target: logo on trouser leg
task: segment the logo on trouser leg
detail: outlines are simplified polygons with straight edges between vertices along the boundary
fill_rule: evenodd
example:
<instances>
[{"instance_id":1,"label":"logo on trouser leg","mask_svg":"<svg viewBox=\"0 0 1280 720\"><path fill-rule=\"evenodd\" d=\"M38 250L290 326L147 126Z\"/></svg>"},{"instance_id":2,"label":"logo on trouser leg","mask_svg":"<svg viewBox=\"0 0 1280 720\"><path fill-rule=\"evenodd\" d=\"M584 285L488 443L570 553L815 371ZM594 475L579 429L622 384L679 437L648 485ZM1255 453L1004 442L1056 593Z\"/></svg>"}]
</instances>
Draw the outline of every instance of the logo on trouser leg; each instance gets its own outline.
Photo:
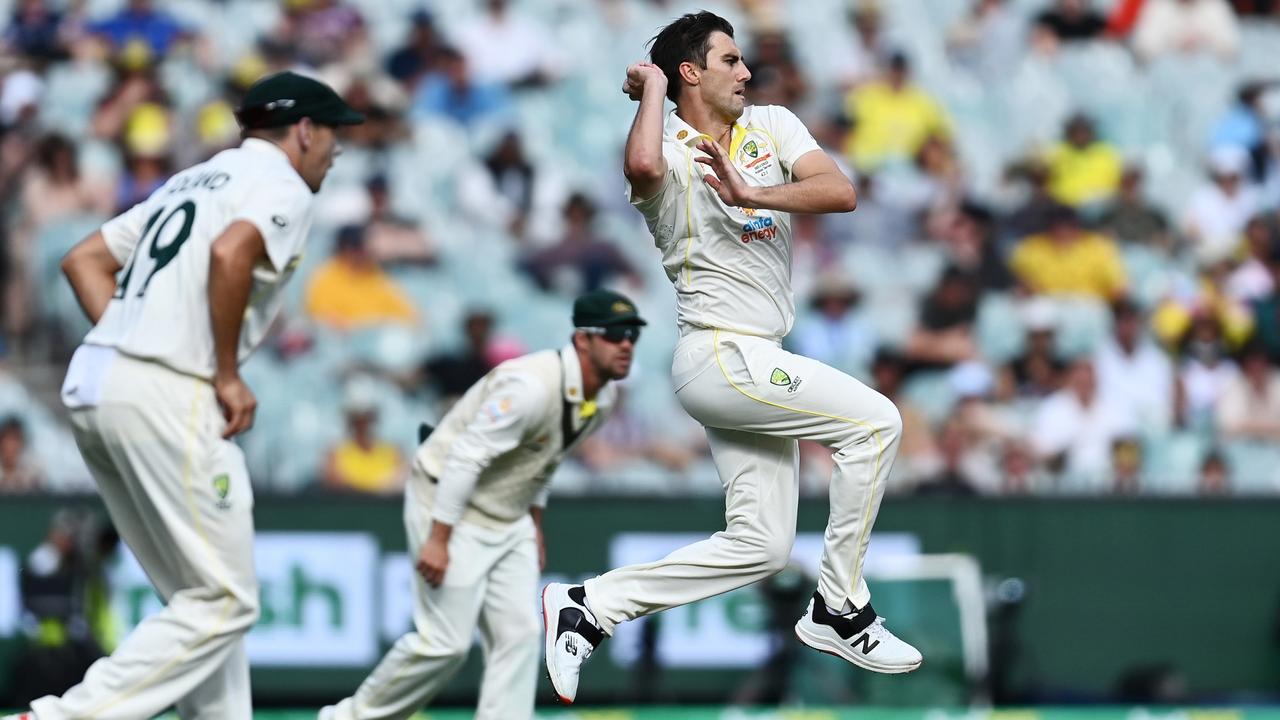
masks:
<instances>
[{"instance_id":1,"label":"logo on trouser leg","mask_svg":"<svg viewBox=\"0 0 1280 720\"><path fill-rule=\"evenodd\" d=\"M787 387L788 394L796 392L802 381L798 376L793 380L789 374L779 368L775 368L770 377L771 384L781 387Z\"/></svg>"},{"instance_id":2,"label":"logo on trouser leg","mask_svg":"<svg viewBox=\"0 0 1280 720\"><path fill-rule=\"evenodd\" d=\"M229 493L230 487L230 480L229 475L224 473L214 477L212 482L214 490L218 497L217 508L225 510L231 508L231 503L226 499Z\"/></svg>"}]
</instances>

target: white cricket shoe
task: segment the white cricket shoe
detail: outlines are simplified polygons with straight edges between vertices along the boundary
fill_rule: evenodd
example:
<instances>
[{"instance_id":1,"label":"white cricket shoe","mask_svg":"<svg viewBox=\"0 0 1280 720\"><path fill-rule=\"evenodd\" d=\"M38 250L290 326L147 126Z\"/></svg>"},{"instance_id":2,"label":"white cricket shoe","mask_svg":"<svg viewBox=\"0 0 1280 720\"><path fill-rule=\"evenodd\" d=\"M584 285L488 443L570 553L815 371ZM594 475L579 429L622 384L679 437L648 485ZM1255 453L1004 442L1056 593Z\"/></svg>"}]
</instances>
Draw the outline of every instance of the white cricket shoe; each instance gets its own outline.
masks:
<instances>
[{"instance_id":1,"label":"white cricket shoe","mask_svg":"<svg viewBox=\"0 0 1280 720\"><path fill-rule=\"evenodd\" d=\"M34 714L30 712L25 712L23 713L13 714L0 717L0 720L37 720Z\"/></svg>"},{"instance_id":2,"label":"white cricket shoe","mask_svg":"<svg viewBox=\"0 0 1280 720\"><path fill-rule=\"evenodd\" d=\"M590 610L586 607L584 587L552 582L544 588L542 596L546 662L549 678L558 697L565 704L572 704L577 694L581 666L606 637Z\"/></svg>"},{"instance_id":3,"label":"white cricket shoe","mask_svg":"<svg viewBox=\"0 0 1280 720\"><path fill-rule=\"evenodd\" d=\"M832 614L816 591L806 613L795 625L795 633L802 642L812 648L844 659L862 668L881 673L893 674L910 672L919 668L923 660L921 653L915 648L897 637L883 625L884 618L877 615L870 604L855 612L843 615Z\"/></svg>"},{"instance_id":4,"label":"white cricket shoe","mask_svg":"<svg viewBox=\"0 0 1280 720\"><path fill-rule=\"evenodd\" d=\"M317 720L333 720L336 711L334 706L325 706L319 711Z\"/></svg>"}]
</instances>

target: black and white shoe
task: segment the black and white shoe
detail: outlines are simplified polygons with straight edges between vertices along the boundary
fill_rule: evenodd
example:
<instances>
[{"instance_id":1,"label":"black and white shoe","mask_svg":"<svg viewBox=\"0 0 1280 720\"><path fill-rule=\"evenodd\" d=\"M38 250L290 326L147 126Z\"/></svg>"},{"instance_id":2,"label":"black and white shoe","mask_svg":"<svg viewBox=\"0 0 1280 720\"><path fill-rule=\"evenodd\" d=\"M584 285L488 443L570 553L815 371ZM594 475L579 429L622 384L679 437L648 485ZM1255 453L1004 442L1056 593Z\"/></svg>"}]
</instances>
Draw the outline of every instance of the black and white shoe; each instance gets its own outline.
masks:
<instances>
[{"instance_id":1,"label":"black and white shoe","mask_svg":"<svg viewBox=\"0 0 1280 720\"><path fill-rule=\"evenodd\" d=\"M576 697L582 665L606 637L593 615L586 605L584 587L553 582L545 587L542 596L546 663L549 676L556 694L563 703L571 704Z\"/></svg>"},{"instance_id":2,"label":"black and white shoe","mask_svg":"<svg viewBox=\"0 0 1280 720\"><path fill-rule=\"evenodd\" d=\"M796 624L795 633L802 642L812 648L844 659L862 668L881 673L893 674L910 672L920 667L923 657L917 649L897 637L884 626L884 618L877 615L870 604L849 614L839 615L830 612L819 594L815 592L806 613Z\"/></svg>"}]
</instances>

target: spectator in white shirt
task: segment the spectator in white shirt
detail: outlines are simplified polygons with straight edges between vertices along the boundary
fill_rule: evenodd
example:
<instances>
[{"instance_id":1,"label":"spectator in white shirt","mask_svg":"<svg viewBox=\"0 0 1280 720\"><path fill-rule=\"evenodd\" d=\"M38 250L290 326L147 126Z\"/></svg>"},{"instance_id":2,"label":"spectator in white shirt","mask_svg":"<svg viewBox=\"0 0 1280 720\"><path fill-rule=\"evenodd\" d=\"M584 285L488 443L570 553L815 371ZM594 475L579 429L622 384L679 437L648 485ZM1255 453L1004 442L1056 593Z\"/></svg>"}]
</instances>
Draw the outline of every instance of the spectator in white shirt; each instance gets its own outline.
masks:
<instances>
[{"instance_id":1,"label":"spectator in white shirt","mask_svg":"<svg viewBox=\"0 0 1280 720\"><path fill-rule=\"evenodd\" d=\"M1181 406L1179 414L1184 425L1194 430L1204 429L1212 426L1217 404L1226 387L1239 373L1237 365L1227 357L1220 324L1216 317L1203 311L1194 318L1183 347L1184 362L1180 371L1178 401Z\"/></svg>"},{"instance_id":2,"label":"spectator in white shirt","mask_svg":"<svg viewBox=\"0 0 1280 720\"><path fill-rule=\"evenodd\" d=\"M1166 432L1171 426L1173 417L1175 385L1173 365L1169 357L1144 331L1144 318L1141 309L1126 298L1113 304L1113 335L1101 343L1094 358L1101 394L1125 405L1145 431Z\"/></svg>"},{"instance_id":3,"label":"spectator in white shirt","mask_svg":"<svg viewBox=\"0 0 1280 720\"><path fill-rule=\"evenodd\" d=\"M1245 177L1250 161L1247 151L1239 147L1227 146L1215 149L1209 158L1210 182L1203 185L1193 193L1184 223L1184 229L1198 258L1205 263L1213 263L1226 258L1237 249L1245 226L1258 211L1259 201L1256 190L1247 183Z\"/></svg>"},{"instance_id":4,"label":"spectator in white shirt","mask_svg":"<svg viewBox=\"0 0 1280 720\"><path fill-rule=\"evenodd\" d=\"M528 19L511 13L508 0L487 0L484 12L477 18L459 28L453 40L466 57L468 65L478 81L504 84L510 86L534 86L543 84L557 73L550 43L550 32Z\"/></svg>"},{"instance_id":5,"label":"spectator in white shirt","mask_svg":"<svg viewBox=\"0 0 1280 720\"><path fill-rule=\"evenodd\" d=\"M1280 247L1273 226L1262 216L1256 216L1249 221L1244 230L1244 238L1246 255L1232 271L1226 282L1226 292L1231 299L1247 303L1259 301L1272 294L1276 286L1270 265L1276 261L1276 252Z\"/></svg>"},{"instance_id":6,"label":"spectator in white shirt","mask_svg":"<svg viewBox=\"0 0 1280 720\"><path fill-rule=\"evenodd\" d=\"M1216 407L1216 415L1219 433L1224 440L1280 441L1280 374L1270 365L1264 349L1260 346L1250 345L1241 355L1241 372L1228 380L1223 388Z\"/></svg>"},{"instance_id":7,"label":"spectator in white shirt","mask_svg":"<svg viewBox=\"0 0 1280 720\"><path fill-rule=\"evenodd\" d=\"M1061 469L1065 487L1096 491L1104 489L1110 476L1112 446L1117 439L1135 434L1139 426L1126 404L1099 392L1093 365L1089 359L1080 359L1071 364L1065 387L1047 398L1036 412L1032 423L1031 442L1038 456L1052 467Z\"/></svg>"},{"instance_id":8,"label":"spectator in white shirt","mask_svg":"<svg viewBox=\"0 0 1280 720\"><path fill-rule=\"evenodd\" d=\"M1147 0L1138 19L1133 36L1134 51L1142 58L1149 61L1168 54L1182 53L1209 52L1223 59L1233 59L1239 51L1240 35L1238 20L1225 0Z\"/></svg>"}]
</instances>

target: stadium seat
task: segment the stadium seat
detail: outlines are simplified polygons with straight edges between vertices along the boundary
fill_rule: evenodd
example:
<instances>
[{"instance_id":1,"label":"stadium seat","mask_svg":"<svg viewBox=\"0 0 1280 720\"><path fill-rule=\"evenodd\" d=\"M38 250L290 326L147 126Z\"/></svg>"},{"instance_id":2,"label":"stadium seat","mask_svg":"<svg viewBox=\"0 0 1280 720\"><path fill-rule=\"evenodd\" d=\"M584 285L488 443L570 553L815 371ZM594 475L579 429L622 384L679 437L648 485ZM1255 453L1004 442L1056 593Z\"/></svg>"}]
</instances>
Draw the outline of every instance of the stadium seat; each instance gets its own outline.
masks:
<instances>
[{"instance_id":1,"label":"stadium seat","mask_svg":"<svg viewBox=\"0 0 1280 720\"><path fill-rule=\"evenodd\" d=\"M1201 464L1209 449L1209 440L1201 434L1185 431L1175 431L1166 433L1148 433L1143 440L1143 487L1145 491L1161 494L1194 495Z\"/></svg>"},{"instance_id":2,"label":"stadium seat","mask_svg":"<svg viewBox=\"0 0 1280 720\"><path fill-rule=\"evenodd\" d=\"M922 371L914 374L904 383L902 394L932 423L940 423L950 415L957 399L951 383L949 373L945 371Z\"/></svg>"},{"instance_id":3,"label":"stadium seat","mask_svg":"<svg viewBox=\"0 0 1280 720\"><path fill-rule=\"evenodd\" d=\"M1232 493L1239 495L1275 495L1280 489L1280 448L1273 443L1247 440L1226 441L1223 450L1230 478Z\"/></svg>"},{"instance_id":4,"label":"stadium seat","mask_svg":"<svg viewBox=\"0 0 1280 720\"><path fill-rule=\"evenodd\" d=\"M1110 332L1111 324L1111 313L1106 303L1096 299L1083 297L1061 298L1058 302L1059 307L1056 342L1056 348L1060 356L1069 358L1090 355Z\"/></svg>"},{"instance_id":5,"label":"stadium seat","mask_svg":"<svg viewBox=\"0 0 1280 720\"><path fill-rule=\"evenodd\" d=\"M1238 73L1241 80L1274 80L1277 67L1280 67L1280 25L1262 20L1247 20L1241 23L1240 49Z\"/></svg>"},{"instance_id":6,"label":"stadium seat","mask_svg":"<svg viewBox=\"0 0 1280 720\"><path fill-rule=\"evenodd\" d=\"M994 365L1002 364L1016 357L1023 349L1025 342L1025 335L1016 300L1006 293L985 293L979 302L977 316L974 331L980 354L988 362Z\"/></svg>"}]
</instances>

